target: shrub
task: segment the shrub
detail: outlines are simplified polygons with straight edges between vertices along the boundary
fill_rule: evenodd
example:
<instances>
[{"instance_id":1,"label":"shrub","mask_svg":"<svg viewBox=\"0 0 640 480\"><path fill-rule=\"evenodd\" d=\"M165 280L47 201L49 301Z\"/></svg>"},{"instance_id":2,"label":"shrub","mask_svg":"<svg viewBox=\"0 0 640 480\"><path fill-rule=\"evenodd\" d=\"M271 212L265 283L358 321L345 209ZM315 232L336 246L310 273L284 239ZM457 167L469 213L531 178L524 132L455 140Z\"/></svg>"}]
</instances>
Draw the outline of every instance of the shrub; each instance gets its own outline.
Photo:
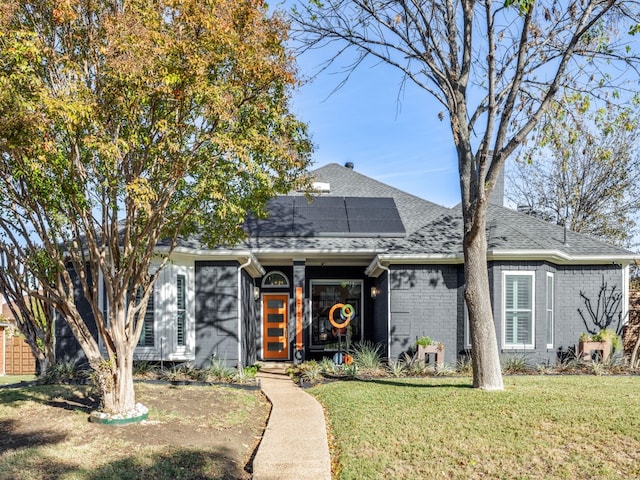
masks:
<instances>
[{"instance_id":1,"label":"shrub","mask_svg":"<svg viewBox=\"0 0 640 480\"><path fill-rule=\"evenodd\" d=\"M231 379L233 382L242 384L250 382L254 380L258 371L258 366L247 366L242 369L237 370L236 372L232 374Z\"/></svg>"},{"instance_id":2,"label":"shrub","mask_svg":"<svg viewBox=\"0 0 640 480\"><path fill-rule=\"evenodd\" d=\"M526 355L509 355L503 358L503 373L507 374L522 373L528 373L531 369L527 362Z\"/></svg>"},{"instance_id":3,"label":"shrub","mask_svg":"<svg viewBox=\"0 0 640 480\"><path fill-rule=\"evenodd\" d=\"M432 345L434 344L433 340L429 337L428 336L424 336L417 340L415 345L418 346L423 346L423 347Z\"/></svg>"},{"instance_id":4,"label":"shrub","mask_svg":"<svg viewBox=\"0 0 640 480\"><path fill-rule=\"evenodd\" d=\"M358 368L355 362L353 364L347 365L348 364L343 365L343 370L346 377L352 379L356 378L358 370Z\"/></svg>"},{"instance_id":5,"label":"shrub","mask_svg":"<svg viewBox=\"0 0 640 480\"><path fill-rule=\"evenodd\" d=\"M323 366L314 360L311 360L301 365L300 372L300 377L302 380L313 384L319 382L323 377Z\"/></svg>"},{"instance_id":6,"label":"shrub","mask_svg":"<svg viewBox=\"0 0 640 480\"><path fill-rule=\"evenodd\" d=\"M80 368L76 360L73 361L59 362L51 366L45 371L40 380L45 384L68 383L81 383L86 381L90 377L90 373L88 370Z\"/></svg>"},{"instance_id":7,"label":"shrub","mask_svg":"<svg viewBox=\"0 0 640 480\"><path fill-rule=\"evenodd\" d=\"M353 364L361 369L372 370L380 370L382 367L382 363L380 353L380 345L366 340L354 345L350 352L353 357Z\"/></svg>"},{"instance_id":8,"label":"shrub","mask_svg":"<svg viewBox=\"0 0 640 480\"><path fill-rule=\"evenodd\" d=\"M227 366L226 361L222 359L214 357L211 357L209 367L205 369L207 381L227 381L231 379L233 375L233 369Z\"/></svg>"},{"instance_id":9,"label":"shrub","mask_svg":"<svg viewBox=\"0 0 640 480\"><path fill-rule=\"evenodd\" d=\"M397 359L389 363L388 367L390 374L397 378L405 376L407 370L406 363L400 360L401 359Z\"/></svg>"},{"instance_id":10,"label":"shrub","mask_svg":"<svg viewBox=\"0 0 640 480\"><path fill-rule=\"evenodd\" d=\"M622 350L622 343L619 336L617 335L615 331L607 328L600 330L601 331L593 336L595 341L610 341L612 349L612 353L618 351Z\"/></svg>"}]
</instances>

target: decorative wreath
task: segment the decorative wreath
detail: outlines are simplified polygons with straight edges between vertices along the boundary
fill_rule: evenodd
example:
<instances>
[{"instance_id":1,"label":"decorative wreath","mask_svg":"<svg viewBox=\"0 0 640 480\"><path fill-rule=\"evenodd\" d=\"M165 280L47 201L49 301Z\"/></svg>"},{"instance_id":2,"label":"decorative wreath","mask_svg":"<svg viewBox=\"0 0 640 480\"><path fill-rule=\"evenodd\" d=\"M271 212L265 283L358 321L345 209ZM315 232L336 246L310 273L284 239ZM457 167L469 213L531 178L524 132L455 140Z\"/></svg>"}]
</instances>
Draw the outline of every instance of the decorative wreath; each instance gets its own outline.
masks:
<instances>
[{"instance_id":1,"label":"decorative wreath","mask_svg":"<svg viewBox=\"0 0 640 480\"><path fill-rule=\"evenodd\" d=\"M329 321L335 328L340 329L346 327L350 323L351 319L355 312L353 305L348 304L336 303L331 309L329 313ZM342 323L338 323L334 318L334 311L339 308L341 309L340 313L340 317L344 320Z\"/></svg>"}]
</instances>

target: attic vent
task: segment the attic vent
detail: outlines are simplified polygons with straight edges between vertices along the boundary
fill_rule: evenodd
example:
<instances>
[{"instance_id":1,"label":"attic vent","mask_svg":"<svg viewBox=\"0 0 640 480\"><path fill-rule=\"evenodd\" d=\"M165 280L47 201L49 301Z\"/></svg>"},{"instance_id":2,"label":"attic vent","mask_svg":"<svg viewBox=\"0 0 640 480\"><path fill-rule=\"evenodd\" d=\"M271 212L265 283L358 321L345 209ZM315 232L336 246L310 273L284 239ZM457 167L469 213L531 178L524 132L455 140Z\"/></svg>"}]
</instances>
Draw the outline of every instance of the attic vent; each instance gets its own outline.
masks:
<instances>
[{"instance_id":1,"label":"attic vent","mask_svg":"<svg viewBox=\"0 0 640 480\"><path fill-rule=\"evenodd\" d=\"M331 189L330 188L330 183L320 182L313 182L312 187L316 192L321 193L330 193Z\"/></svg>"}]
</instances>

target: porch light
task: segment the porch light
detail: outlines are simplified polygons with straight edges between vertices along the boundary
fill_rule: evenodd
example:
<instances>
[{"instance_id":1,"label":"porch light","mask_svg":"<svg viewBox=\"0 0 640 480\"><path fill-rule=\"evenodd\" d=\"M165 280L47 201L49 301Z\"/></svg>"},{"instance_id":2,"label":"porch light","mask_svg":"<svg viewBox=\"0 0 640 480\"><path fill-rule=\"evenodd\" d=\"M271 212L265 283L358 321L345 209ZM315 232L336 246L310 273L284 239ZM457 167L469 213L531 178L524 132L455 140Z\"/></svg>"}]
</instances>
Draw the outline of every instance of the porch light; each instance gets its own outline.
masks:
<instances>
[{"instance_id":1,"label":"porch light","mask_svg":"<svg viewBox=\"0 0 640 480\"><path fill-rule=\"evenodd\" d=\"M372 299L376 299L376 297L380 294L380 290L379 288L374 286L375 287L371 287L371 297Z\"/></svg>"},{"instance_id":2,"label":"porch light","mask_svg":"<svg viewBox=\"0 0 640 480\"><path fill-rule=\"evenodd\" d=\"M255 301L258 301L260 297L260 288L256 286L253 289L253 297Z\"/></svg>"}]
</instances>

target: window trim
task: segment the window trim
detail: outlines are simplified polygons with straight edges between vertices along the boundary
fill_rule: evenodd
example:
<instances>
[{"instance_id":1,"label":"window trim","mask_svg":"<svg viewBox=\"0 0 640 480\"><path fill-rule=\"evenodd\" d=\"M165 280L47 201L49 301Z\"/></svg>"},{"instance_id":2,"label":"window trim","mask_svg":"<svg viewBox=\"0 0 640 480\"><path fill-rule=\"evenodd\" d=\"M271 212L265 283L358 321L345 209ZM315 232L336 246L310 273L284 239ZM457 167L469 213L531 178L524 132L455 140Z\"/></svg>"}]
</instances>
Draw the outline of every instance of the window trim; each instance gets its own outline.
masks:
<instances>
[{"instance_id":1,"label":"window trim","mask_svg":"<svg viewBox=\"0 0 640 480\"><path fill-rule=\"evenodd\" d=\"M187 347L187 339L188 335L187 330L188 303L187 298L187 280L186 275L182 272L178 272L175 277L176 313L176 342L175 340L176 347ZM181 312L183 314L182 323L182 343L180 343L180 329L181 321L180 317ZM182 299L180 293L180 284L182 280ZM183 304L181 309L181 299Z\"/></svg>"},{"instance_id":2,"label":"window trim","mask_svg":"<svg viewBox=\"0 0 640 480\"><path fill-rule=\"evenodd\" d=\"M263 278L261 284L261 288L266 289L282 289L290 287L290 282L288 276L282 272L278 270L274 270L267 273ZM276 275L281 276L285 281L285 283L280 285L266 284L270 277L274 276Z\"/></svg>"},{"instance_id":3,"label":"window trim","mask_svg":"<svg viewBox=\"0 0 640 480\"><path fill-rule=\"evenodd\" d=\"M162 326L163 336L166 340L165 347L167 351L162 353L165 358L171 361L191 360L195 359L195 295L194 274L192 266L187 264L170 264L165 267L164 277L162 279L162 303L168 306L163 313ZM178 345L178 290L177 286L179 275L185 278L184 290L185 300L185 308L184 345Z\"/></svg>"},{"instance_id":4,"label":"window trim","mask_svg":"<svg viewBox=\"0 0 640 480\"><path fill-rule=\"evenodd\" d=\"M553 272L546 272L545 283L545 316L546 346L548 349L552 349L554 345L555 335L554 336L555 320L555 277ZM551 282L551 292L549 292L549 282ZM551 296L551 306L549 306L549 296Z\"/></svg>"},{"instance_id":5,"label":"window trim","mask_svg":"<svg viewBox=\"0 0 640 480\"><path fill-rule=\"evenodd\" d=\"M505 350L531 350L535 349L535 334L536 304L535 287L536 271L530 271L506 270L502 272L502 300L501 304L502 320L502 348ZM506 331L507 317L506 299L507 297L507 276L527 276L531 277L531 295L530 293L531 303L530 311L531 313L531 339L532 343L521 343L515 344L511 343L507 343Z\"/></svg>"}]
</instances>

